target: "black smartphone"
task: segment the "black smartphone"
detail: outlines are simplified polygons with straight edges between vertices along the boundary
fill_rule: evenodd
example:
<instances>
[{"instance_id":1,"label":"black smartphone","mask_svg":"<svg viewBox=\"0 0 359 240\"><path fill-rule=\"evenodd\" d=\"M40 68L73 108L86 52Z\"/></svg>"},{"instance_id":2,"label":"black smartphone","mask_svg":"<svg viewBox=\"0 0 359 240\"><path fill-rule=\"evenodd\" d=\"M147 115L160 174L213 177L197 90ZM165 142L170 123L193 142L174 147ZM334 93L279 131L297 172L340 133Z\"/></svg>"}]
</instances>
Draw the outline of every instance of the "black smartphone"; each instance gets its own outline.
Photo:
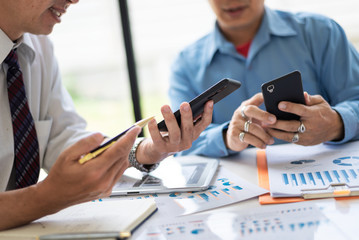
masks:
<instances>
[{"instance_id":1,"label":"black smartphone","mask_svg":"<svg viewBox=\"0 0 359 240\"><path fill-rule=\"evenodd\" d=\"M214 100L214 104L218 102L225 97L230 94L241 86L241 82L231 79L226 79L221 80L190 101L189 103L192 109L193 119L198 121L200 119L196 119L203 113L205 103L210 100ZM165 124L164 120L163 120L157 124L160 131L167 131L167 128ZM180 112L178 109L174 114L176 118L178 125L181 126L181 119Z\"/></svg>"},{"instance_id":2,"label":"black smartphone","mask_svg":"<svg viewBox=\"0 0 359 240\"><path fill-rule=\"evenodd\" d=\"M299 71L295 71L280 77L271 81L262 84L262 91L264 99L265 106L267 111L275 115L277 119L284 120L299 120L300 118L298 115L282 111L278 109L279 102L283 101L287 101L296 103L305 104L305 101L302 84L301 75Z\"/></svg>"}]
</instances>

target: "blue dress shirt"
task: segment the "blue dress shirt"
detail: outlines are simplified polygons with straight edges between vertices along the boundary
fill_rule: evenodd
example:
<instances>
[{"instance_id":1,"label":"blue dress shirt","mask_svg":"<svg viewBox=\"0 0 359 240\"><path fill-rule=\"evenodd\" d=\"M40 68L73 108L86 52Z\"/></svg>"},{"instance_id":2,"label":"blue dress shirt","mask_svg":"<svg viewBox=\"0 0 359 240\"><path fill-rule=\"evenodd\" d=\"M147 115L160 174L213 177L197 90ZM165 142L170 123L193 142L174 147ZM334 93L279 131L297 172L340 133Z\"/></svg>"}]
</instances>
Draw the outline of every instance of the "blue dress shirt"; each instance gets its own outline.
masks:
<instances>
[{"instance_id":1,"label":"blue dress shirt","mask_svg":"<svg viewBox=\"0 0 359 240\"><path fill-rule=\"evenodd\" d=\"M222 135L223 130L227 128L234 111L240 106L241 102L260 92L262 84L295 70L299 70L302 75L303 89L312 95L319 94L339 113L344 123L345 130L344 137L341 141L329 143L338 144L359 138L359 54L348 40L344 31L336 22L324 16L307 13L294 13L272 10L266 7L264 16L260 27L250 46L248 57L244 57L237 52L234 45L226 40L220 31L217 24L213 31L186 48L179 54L172 66L171 73L169 95L173 108L177 109L181 102L190 100L223 78L229 78L238 80L242 82L242 87L216 104L215 103L212 123L193 144L189 150L184 151L178 155L195 154L217 157L227 156L235 152L226 149ZM285 142L276 139L276 144Z\"/></svg>"}]
</instances>

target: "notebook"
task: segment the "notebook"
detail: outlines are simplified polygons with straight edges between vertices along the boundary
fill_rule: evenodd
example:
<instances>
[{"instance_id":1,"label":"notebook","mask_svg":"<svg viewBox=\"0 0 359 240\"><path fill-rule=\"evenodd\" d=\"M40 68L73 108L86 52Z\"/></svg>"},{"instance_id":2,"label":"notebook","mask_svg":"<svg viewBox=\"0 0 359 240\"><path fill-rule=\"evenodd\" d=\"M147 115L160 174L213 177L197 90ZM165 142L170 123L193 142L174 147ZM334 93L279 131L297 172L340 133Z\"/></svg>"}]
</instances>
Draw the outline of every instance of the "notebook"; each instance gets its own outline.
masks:
<instances>
[{"instance_id":1,"label":"notebook","mask_svg":"<svg viewBox=\"0 0 359 240\"><path fill-rule=\"evenodd\" d=\"M3 231L0 231L0 239L20 239L18 240L36 239L40 236L57 233L70 233L93 232L133 232L137 227L154 213L157 209L156 202L152 199L142 199L140 200L109 200L88 202L72 206L53 214L44 217L24 226Z\"/></svg>"}]
</instances>

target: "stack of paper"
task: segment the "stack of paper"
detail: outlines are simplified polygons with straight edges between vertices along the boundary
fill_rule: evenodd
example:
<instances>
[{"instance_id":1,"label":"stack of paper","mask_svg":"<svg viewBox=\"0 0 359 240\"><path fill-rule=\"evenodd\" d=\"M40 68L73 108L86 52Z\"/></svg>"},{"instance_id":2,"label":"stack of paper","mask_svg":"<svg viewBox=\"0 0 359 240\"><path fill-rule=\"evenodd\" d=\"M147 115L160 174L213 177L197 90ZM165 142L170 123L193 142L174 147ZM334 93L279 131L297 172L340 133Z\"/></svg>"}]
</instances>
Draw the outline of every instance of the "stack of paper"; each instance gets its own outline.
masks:
<instances>
[{"instance_id":1,"label":"stack of paper","mask_svg":"<svg viewBox=\"0 0 359 240\"><path fill-rule=\"evenodd\" d=\"M268 168L268 172L271 196L274 197L299 197L312 198L331 197L354 196L359 194L359 141L340 145L335 145L321 144L314 146L304 146L289 144L268 147L266 153Z\"/></svg>"}]
</instances>

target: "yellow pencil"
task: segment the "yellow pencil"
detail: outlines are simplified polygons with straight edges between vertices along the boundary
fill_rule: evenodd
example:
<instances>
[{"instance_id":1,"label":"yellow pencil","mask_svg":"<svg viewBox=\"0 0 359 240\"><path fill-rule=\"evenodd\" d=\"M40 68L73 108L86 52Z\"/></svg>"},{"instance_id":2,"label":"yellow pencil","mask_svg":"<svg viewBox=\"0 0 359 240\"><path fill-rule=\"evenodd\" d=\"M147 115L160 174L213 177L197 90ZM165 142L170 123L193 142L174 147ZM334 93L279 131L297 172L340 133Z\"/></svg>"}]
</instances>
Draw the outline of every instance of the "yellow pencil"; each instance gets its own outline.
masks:
<instances>
[{"instance_id":1,"label":"yellow pencil","mask_svg":"<svg viewBox=\"0 0 359 240\"><path fill-rule=\"evenodd\" d=\"M111 139L105 143L98 147L94 149L90 152L84 156L79 160L79 163L82 164L96 157L114 144L120 137L124 135L127 131L136 126L138 126L142 128L147 125L148 122L154 118L154 116L144 119L141 120L137 122L129 128L124 131L115 137Z\"/></svg>"}]
</instances>

